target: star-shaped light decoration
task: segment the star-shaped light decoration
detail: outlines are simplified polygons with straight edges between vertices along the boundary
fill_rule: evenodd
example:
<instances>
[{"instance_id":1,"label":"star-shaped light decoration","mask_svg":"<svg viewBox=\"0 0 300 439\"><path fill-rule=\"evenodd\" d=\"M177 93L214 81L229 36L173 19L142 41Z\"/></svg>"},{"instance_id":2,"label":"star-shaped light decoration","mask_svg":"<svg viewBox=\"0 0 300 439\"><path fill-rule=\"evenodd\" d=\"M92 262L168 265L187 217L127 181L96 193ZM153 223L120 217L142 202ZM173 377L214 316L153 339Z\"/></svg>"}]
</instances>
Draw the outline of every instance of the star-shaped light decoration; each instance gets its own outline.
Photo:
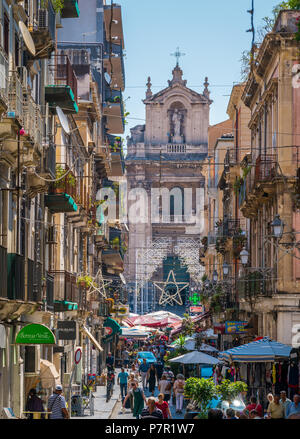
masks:
<instances>
[{"instance_id":1,"label":"star-shaped light decoration","mask_svg":"<svg viewBox=\"0 0 300 439\"><path fill-rule=\"evenodd\" d=\"M168 304L172 306L176 303L179 305L183 305L182 299L180 294L188 285L189 287L189 283L181 282L177 282L175 276L174 272L175 271L171 270L168 275L167 281L163 282L154 282L154 284L162 293L159 300L159 305L164 305ZM166 289L170 285L174 286L175 294L171 294L170 290ZM172 277L172 281L170 281L171 276ZM158 285L162 283L162 286ZM180 287L181 284L181 289Z\"/></svg>"}]
</instances>

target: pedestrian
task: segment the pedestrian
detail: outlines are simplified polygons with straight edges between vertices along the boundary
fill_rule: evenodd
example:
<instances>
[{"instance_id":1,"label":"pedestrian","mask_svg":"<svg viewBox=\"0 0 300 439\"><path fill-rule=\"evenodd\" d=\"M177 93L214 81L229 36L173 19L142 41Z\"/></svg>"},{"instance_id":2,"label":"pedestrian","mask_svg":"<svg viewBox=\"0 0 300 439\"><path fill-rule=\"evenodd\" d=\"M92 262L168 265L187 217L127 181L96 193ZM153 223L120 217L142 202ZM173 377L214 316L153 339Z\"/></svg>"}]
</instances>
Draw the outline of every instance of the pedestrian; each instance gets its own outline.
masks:
<instances>
[{"instance_id":1,"label":"pedestrian","mask_svg":"<svg viewBox=\"0 0 300 439\"><path fill-rule=\"evenodd\" d=\"M127 372L126 373L124 368L121 368L121 372L118 375L118 385L120 385L120 389L122 401L123 402L127 393L128 380L128 376L129 376Z\"/></svg>"},{"instance_id":2,"label":"pedestrian","mask_svg":"<svg viewBox=\"0 0 300 439\"><path fill-rule=\"evenodd\" d=\"M276 394L275 396L274 394L273 400L274 401L270 402L267 410L268 418L271 419L281 419L285 417L285 412L284 408L280 402L280 395Z\"/></svg>"},{"instance_id":3,"label":"pedestrian","mask_svg":"<svg viewBox=\"0 0 300 439\"><path fill-rule=\"evenodd\" d=\"M164 394L165 401L167 402L171 401L170 400L172 389L172 382L169 380L167 380L167 377L165 373L164 372L160 381L159 380L158 388L159 392Z\"/></svg>"},{"instance_id":4,"label":"pedestrian","mask_svg":"<svg viewBox=\"0 0 300 439\"><path fill-rule=\"evenodd\" d=\"M106 360L106 364L107 368L109 366L114 367L114 357L111 352L109 352L107 357Z\"/></svg>"},{"instance_id":5,"label":"pedestrian","mask_svg":"<svg viewBox=\"0 0 300 439\"><path fill-rule=\"evenodd\" d=\"M289 419L291 415L300 414L300 395L296 394L293 397L293 402L290 403L286 410L286 415L287 419Z\"/></svg>"},{"instance_id":6,"label":"pedestrian","mask_svg":"<svg viewBox=\"0 0 300 439\"><path fill-rule=\"evenodd\" d=\"M147 378L149 385L149 392L151 392L152 396L154 396L155 386L157 378L157 372L153 362L149 367L147 374Z\"/></svg>"},{"instance_id":7,"label":"pedestrian","mask_svg":"<svg viewBox=\"0 0 300 439\"><path fill-rule=\"evenodd\" d=\"M162 363L159 359L156 364L155 362L155 366L157 373L157 380L160 381L163 373L163 368L164 368Z\"/></svg>"},{"instance_id":8,"label":"pedestrian","mask_svg":"<svg viewBox=\"0 0 300 439\"><path fill-rule=\"evenodd\" d=\"M232 408L228 408L226 411L226 419L237 419L236 414L235 416L235 412Z\"/></svg>"},{"instance_id":9,"label":"pedestrian","mask_svg":"<svg viewBox=\"0 0 300 439\"><path fill-rule=\"evenodd\" d=\"M174 380L174 373L172 371L170 366L166 366L164 371L163 372L166 376L167 380L171 381L172 383Z\"/></svg>"},{"instance_id":10,"label":"pedestrian","mask_svg":"<svg viewBox=\"0 0 300 439\"><path fill-rule=\"evenodd\" d=\"M156 407L161 410L163 415L163 419L168 419L172 418L171 412L170 411L168 402L166 401L163 393L159 393L158 397L158 401L156 403Z\"/></svg>"},{"instance_id":11,"label":"pedestrian","mask_svg":"<svg viewBox=\"0 0 300 439\"><path fill-rule=\"evenodd\" d=\"M68 419L69 415L68 411L66 407L66 403L65 399L62 395L62 391L63 389L61 385L57 385L54 392L50 397L48 401L48 412L52 412L51 413L49 417L51 419Z\"/></svg>"},{"instance_id":12,"label":"pedestrian","mask_svg":"<svg viewBox=\"0 0 300 439\"><path fill-rule=\"evenodd\" d=\"M139 373L141 377L142 381L143 390L145 390L147 386L147 374L150 367L145 358L143 358L143 362L142 363L139 367Z\"/></svg>"},{"instance_id":13,"label":"pedestrian","mask_svg":"<svg viewBox=\"0 0 300 439\"><path fill-rule=\"evenodd\" d=\"M184 397L184 392L185 382L184 377L182 374L178 374L176 377L176 381L174 382L173 391L175 395L176 399L176 413L177 413L181 414L182 412Z\"/></svg>"},{"instance_id":14,"label":"pedestrian","mask_svg":"<svg viewBox=\"0 0 300 439\"><path fill-rule=\"evenodd\" d=\"M125 409L126 401L130 398L130 394L133 398L133 402L132 407L133 416L138 420L140 416L144 407L144 403L147 403L143 390L139 388L136 382L137 381L135 381L131 383L131 388L127 394L123 402L123 409Z\"/></svg>"},{"instance_id":15,"label":"pedestrian","mask_svg":"<svg viewBox=\"0 0 300 439\"><path fill-rule=\"evenodd\" d=\"M258 411L254 409L249 413L249 419L262 419L259 415Z\"/></svg>"},{"instance_id":16,"label":"pedestrian","mask_svg":"<svg viewBox=\"0 0 300 439\"><path fill-rule=\"evenodd\" d=\"M136 379L137 380L138 380L139 374L138 370L135 363L132 364L130 375L131 374L133 374Z\"/></svg>"},{"instance_id":17,"label":"pedestrian","mask_svg":"<svg viewBox=\"0 0 300 439\"><path fill-rule=\"evenodd\" d=\"M149 397L147 403L147 408L144 408L142 411L141 415L141 419L163 419L163 414L161 410L156 407L156 402L154 397Z\"/></svg>"},{"instance_id":18,"label":"pedestrian","mask_svg":"<svg viewBox=\"0 0 300 439\"><path fill-rule=\"evenodd\" d=\"M44 409L42 400L37 395L36 389L32 388L29 392L25 409L25 411L30 412L44 412ZM26 414L28 419L33 419L33 413ZM41 418L44 418L44 416L42 413Z\"/></svg>"},{"instance_id":19,"label":"pedestrian","mask_svg":"<svg viewBox=\"0 0 300 439\"><path fill-rule=\"evenodd\" d=\"M210 409L208 412L208 419L212 419L214 420L218 419L222 419L224 418L222 410L218 409Z\"/></svg>"},{"instance_id":20,"label":"pedestrian","mask_svg":"<svg viewBox=\"0 0 300 439\"><path fill-rule=\"evenodd\" d=\"M280 398L281 396L280 402L284 409L285 417L286 419L286 411L287 407L291 404L292 401L291 400L287 398L286 394L286 390L285 392L284 390L280 392Z\"/></svg>"},{"instance_id":21,"label":"pedestrian","mask_svg":"<svg viewBox=\"0 0 300 439\"><path fill-rule=\"evenodd\" d=\"M250 399L250 403L248 404L244 410L245 412L246 410L249 414L252 410L257 410L258 413L261 418L263 415L263 409L261 405L257 403L257 398L254 396L253 395Z\"/></svg>"},{"instance_id":22,"label":"pedestrian","mask_svg":"<svg viewBox=\"0 0 300 439\"><path fill-rule=\"evenodd\" d=\"M249 419L249 417L243 412L241 412L237 411L236 413L236 417L239 419Z\"/></svg>"},{"instance_id":23,"label":"pedestrian","mask_svg":"<svg viewBox=\"0 0 300 439\"><path fill-rule=\"evenodd\" d=\"M128 369L129 361L129 353L127 349L125 347L123 351L122 350L122 355L123 367L127 369Z\"/></svg>"},{"instance_id":24,"label":"pedestrian","mask_svg":"<svg viewBox=\"0 0 300 439\"><path fill-rule=\"evenodd\" d=\"M139 385L138 380L139 379L135 377L134 373L131 373L128 380L128 389L130 390L132 387L132 383L136 382L137 386ZM133 396L131 393L130 396L125 405L125 408L131 408L132 413L133 411Z\"/></svg>"}]
</instances>

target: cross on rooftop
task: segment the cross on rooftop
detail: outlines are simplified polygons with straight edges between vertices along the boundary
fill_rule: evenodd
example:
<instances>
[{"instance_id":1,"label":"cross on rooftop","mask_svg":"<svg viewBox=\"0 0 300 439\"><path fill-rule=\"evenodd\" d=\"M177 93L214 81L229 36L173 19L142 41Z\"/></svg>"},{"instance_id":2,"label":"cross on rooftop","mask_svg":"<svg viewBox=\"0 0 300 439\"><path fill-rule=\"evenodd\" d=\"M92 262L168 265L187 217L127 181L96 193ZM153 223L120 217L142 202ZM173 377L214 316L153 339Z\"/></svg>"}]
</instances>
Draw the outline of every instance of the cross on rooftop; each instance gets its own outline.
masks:
<instances>
[{"instance_id":1,"label":"cross on rooftop","mask_svg":"<svg viewBox=\"0 0 300 439\"><path fill-rule=\"evenodd\" d=\"M184 56L187 54L180 52L179 46L178 48L177 46L176 52L171 54L171 56L175 56L177 60L177 66L179 66L179 61L180 57Z\"/></svg>"}]
</instances>

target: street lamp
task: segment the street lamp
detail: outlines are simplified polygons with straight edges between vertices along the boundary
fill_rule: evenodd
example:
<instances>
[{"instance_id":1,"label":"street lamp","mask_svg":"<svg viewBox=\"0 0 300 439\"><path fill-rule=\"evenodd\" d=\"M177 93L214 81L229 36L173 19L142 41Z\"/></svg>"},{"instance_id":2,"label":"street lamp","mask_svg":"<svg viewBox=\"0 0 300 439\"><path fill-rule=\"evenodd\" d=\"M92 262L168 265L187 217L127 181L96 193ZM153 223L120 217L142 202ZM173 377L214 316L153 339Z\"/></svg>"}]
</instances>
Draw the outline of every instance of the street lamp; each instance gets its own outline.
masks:
<instances>
[{"instance_id":1,"label":"street lamp","mask_svg":"<svg viewBox=\"0 0 300 439\"><path fill-rule=\"evenodd\" d=\"M247 251L245 247L244 247L240 254L241 261L244 267L245 266L248 264L249 255L249 252Z\"/></svg>"},{"instance_id":2,"label":"street lamp","mask_svg":"<svg viewBox=\"0 0 300 439\"><path fill-rule=\"evenodd\" d=\"M277 214L276 214L274 219L272 223L271 222L272 236L277 239L281 239L283 234L284 224L279 215Z\"/></svg>"},{"instance_id":3,"label":"street lamp","mask_svg":"<svg viewBox=\"0 0 300 439\"><path fill-rule=\"evenodd\" d=\"M216 270L214 270L212 279L213 279L214 282L217 282L218 280L218 274Z\"/></svg>"},{"instance_id":4,"label":"street lamp","mask_svg":"<svg viewBox=\"0 0 300 439\"><path fill-rule=\"evenodd\" d=\"M229 266L226 262L226 260L223 264L223 272L224 276L227 276L229 272Z\"/></svg>"}]
</instances>

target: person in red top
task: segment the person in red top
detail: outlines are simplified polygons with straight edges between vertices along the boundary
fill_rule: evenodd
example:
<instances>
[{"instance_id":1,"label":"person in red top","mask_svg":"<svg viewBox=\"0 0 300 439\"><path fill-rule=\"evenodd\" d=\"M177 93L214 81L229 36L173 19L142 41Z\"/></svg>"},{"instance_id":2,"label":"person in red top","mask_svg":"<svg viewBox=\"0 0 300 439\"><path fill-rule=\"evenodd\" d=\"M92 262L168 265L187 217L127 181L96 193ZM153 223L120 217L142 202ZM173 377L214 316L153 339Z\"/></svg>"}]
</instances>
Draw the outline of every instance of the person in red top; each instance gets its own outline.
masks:
<instances>
[{"instance_id":1,"label":"person in red top","mask_svg":"<svg viewBox=\"0 0 300 439\"><path fill-rule=\"evenodd\" d=\"M256 410L258 413L259 417L263 418L263 410L261 405L259 404L257 404L257 398L253 396L250 399L250 404L245 407L244 411L248 411L249 414L252 410Z\"/></svg>"},{"instance_id":2,"label":"person in red top","mask_svg":"<svg viewBox=\"0 0 300 439\"><path fill-rule=\"evenodd\" d=\"M164 394L162 393L161 392L158 396L158 402L155 403L157 408L161 410L163 415L163 419L168 419L172 418L172 416L169 407L168 402L164 401Z\"/></svg>"}]
</instances>

